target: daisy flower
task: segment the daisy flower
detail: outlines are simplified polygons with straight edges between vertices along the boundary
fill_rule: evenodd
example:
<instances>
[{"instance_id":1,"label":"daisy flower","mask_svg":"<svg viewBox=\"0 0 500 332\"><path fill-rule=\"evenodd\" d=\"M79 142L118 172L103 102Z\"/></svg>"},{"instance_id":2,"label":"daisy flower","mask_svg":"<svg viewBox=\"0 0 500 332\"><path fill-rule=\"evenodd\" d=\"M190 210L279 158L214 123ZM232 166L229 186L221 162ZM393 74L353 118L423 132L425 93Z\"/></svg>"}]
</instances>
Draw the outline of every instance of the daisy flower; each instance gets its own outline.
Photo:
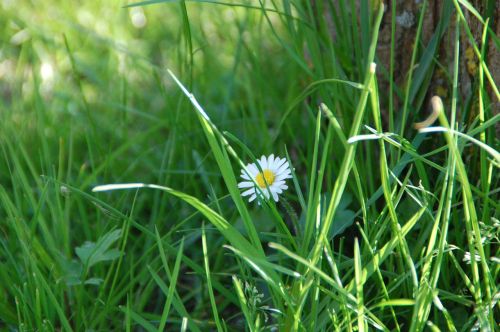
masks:
<instances>
[{"instance_id":1,"label":"daisy flower","mask_svg":"<svg viewBox=\"0 0 500 332\"><path fill-rule=\"evenodd\" d=\"M260 168L254 163L247 164L241 172L242 181L238 185L239 189L244 189L241 196L246 196L251 195L248 202L252 202L258 196L262 198L263 194L267 200L271 197L277 202L279 198L277 196L289 187L285 183L285 179L292 178L290 168L288 161L284 158L275 157L272 153L269 157L262 156L257 162L259 164Z\"/></svg>"}]
</instances>

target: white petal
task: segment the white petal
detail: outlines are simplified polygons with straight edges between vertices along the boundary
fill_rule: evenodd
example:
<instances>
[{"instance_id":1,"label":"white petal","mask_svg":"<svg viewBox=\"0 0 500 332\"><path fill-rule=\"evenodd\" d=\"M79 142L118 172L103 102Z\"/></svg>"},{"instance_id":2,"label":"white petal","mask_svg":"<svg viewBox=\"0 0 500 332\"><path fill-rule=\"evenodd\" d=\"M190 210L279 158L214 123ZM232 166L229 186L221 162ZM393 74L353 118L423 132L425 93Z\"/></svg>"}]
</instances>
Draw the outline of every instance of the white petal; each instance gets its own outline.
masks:
<instances>
[{"instance_id":1,"label":"white petal","mask_svg":"<svg viewBox=\"0 0 500 332\"><path fill-rule=\"evenodd\" d=\"M245 196L251 195L250 194L255 192L255 190L256 189L252 188L250 189L249 189L245 191L240 195Z\"/></svg>"},{"instance_id":2,"label":"white petal","mask_svg":"<svg viewBox=\"0 0 500 332\"><path fill-rule=\"evenodd\" d=\"M278 201L278 196L276 192L274 191L270 192L272 193L273 198L277 203Z\"/></svg>"},{"instance_id":3,"label":"white petal","mask_svg":"<svg viewBox=\"0 0 500 332\"><path fill-rule=\"evenodd\" d=\"M280 184L273 188L273 190L274 190L279 194L281 194L284 190L288 189L288 186L283 183Z\"/></svg>"},{"instance_id":4,"label":"white petal","mask_svg":"<svg viewBox=\"0 0 500 332\"><path fill-rule=\"evenodd\" d=\"M253 163L248 165L248 170L251 176L254 177L260 172L257 167L255 163Z\"/></svg>"},{"instance_id":5,"label":"white petal","mask_svg":"<svg viewBox=\"0 0 500 332\"><path fill-rule=\"evenodd\" d=\"M279 170L283 170L289 168L289 163L286 159L285 162L277 169Z\"/></svg>"},{"instance_id":6,"label":"white petal","mask_svg":"<svg viewBox=\"0 0 500 332\"><path fill-rule=\"evenodd\" d=\"M254 185L254 183L250 181L245 181L238 183L238 188L246 188L253 187Z\"/></svg>"},{"instance_id":7,"label":"white petal","mask_svg":"<svg viewBox=\"0 0 500 332\"><path fill-rule=\"evenodd\" d=\"M285 185L285 181L281 180L278 180L273 183L273 187L279 187L283 185L284 183Z\"/></svg>"},{"instance_id":8,"label":"white petal","mask_svg":"<svg viewBox=\"0 0 500 332\"><path fill-rule=\"evenodd\" d=\"M241 174L240 175L243 179L250 180L251 174L248 168L248 164L246 167L245 165L245 168L241 170Z\"/></svg>"},{"instance_id":9,"label":"white petal","mask_svg":"<svg viewBox=\"0 0 500 332\"><path fill-rule=\"evenodd\" d=\"M262 155L260 160L259 163L263 171L264 170L268 168L267 160L265 156L263 155Z\"/></svg>"},{"instance_id":10,"label":"white petal","mask_svg":"<svg viewBox=\"0 0 500 332\"><path fill-rule=\"evenodd\" d=\"M271 154L268 158L268 168L271 169L273 168L274 161L275 159L274 154Z\"/></svg>"},{"instance_id":11,"label":"white petal","mask_svg":"<svg viewBox=\"0 0 500 332\"><path fill-rule=\"evenodd\" d=\"M252 176L250 169L250 164L246 165L242 170L241 168L241 175L239 175L243 178L248 179Z\"/></svg>"},{"instance_id":12,"label":"white petal","mask_svg":"<svg viewBox=\"0 0 500 332\"><path fill-rule=\"evenodd\" d=\"M278 158L277 162L276 160L273 166L275 172L277 172L280 168L286 161L286 159L285 158L281 159Z\"/></svg>"},{"instance_id":13,"label":"white petal","mask_svg":"<svg viewBox=\"0 0 500 332\"><path fill-rule=\"evenodd\" d=\"M288 189L288 186L286 185L281 185L280 187L276 189L278 191L279 189L279 193L280 193Z\"/></svg>"},{"instance_id":14,"label":"white petal","mask_svg":"<svg viewBox=\"0 0 500 332\"><path fill-rule=\"evenodd\" d=\"M253 202L251 201L255 200L256 196L257 197L255 193L251 196L250 195L249 202Z\"/></svg>"},{"instance_id":15,"label":"white petal","mask_svg":"<svg viewBox=\"0 0 500 332\"><path fill-rule=\"evenodd\" d=\"M279 163L281 159L279 157L275 157L273 161L273 164L269 166L271 167L274 168L276 168L277 164Z\"/></svg>"},{"instance_id":16,"label":"white petal","mask_svg":"<svg viewBox=\"0 0 500 332\"><path fill-rule=\"evenodd\" d=\"M285 175L279 175L277 176L275 181L279 181L277 182L284 181L286 179L292 178L293 177L289 174Z\"/></svg>"},{"instance_id":17,"label":"white petal","mask_svg":"<svg viewBox=\"0 0 500 332\"><path fill-rule=\"evenodd\" d=\"M289 165L288 162L285 162L276 172L276 173L280 174L278 173L282 173L286 170L289 169Z\"/></svg>"},{"instance_id":18,"label":"white petal","mask_svg":"<svg viewBox=\"0 0 500 332\"><path fill-rule=\"evenodd\" d=\"M280 176L283 175L287 176L291 174L291 170L288 168L280 172L276 172L276 176Z\"/></svg>"}]
</instances>

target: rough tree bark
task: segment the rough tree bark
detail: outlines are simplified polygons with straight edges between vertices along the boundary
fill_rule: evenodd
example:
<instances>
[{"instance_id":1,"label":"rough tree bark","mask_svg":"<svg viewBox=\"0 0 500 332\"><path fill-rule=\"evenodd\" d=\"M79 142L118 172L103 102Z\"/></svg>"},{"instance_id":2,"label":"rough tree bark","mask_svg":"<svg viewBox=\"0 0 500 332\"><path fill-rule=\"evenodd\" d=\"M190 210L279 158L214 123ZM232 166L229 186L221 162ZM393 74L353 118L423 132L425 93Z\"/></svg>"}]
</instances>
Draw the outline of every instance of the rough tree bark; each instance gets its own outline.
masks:
<instances>
[{"instance_id":1,"label":"rough tree bark","mask_svg":"<svg viewBox=\"0 0 500 332\"><path fill-rule=\"evenodd\" d=\"M395 51L394 76L395 83L400 87L405 86L410 67L412 50L413 50L417 31L419 16L425 0L385 0L384 4L386 9L382 21L377 50L378 63L389 69L390 62L391 38L391 14L392 6L396 5ZM431 82L427 94L427 99L434 95L438 95L445 99L451 97L451 84L445 73L453 74L453 59L456 17L455 7L451 5L452 15L446 31L440 41L436 56L442 68L434 66ZM478 60L462 26L460 38L460 59L459 88L462 96L468 96L472 86L477 78ZM423 26L420 45L421 49L426 47L434 34L442 17L443 4L449 0L428 0L423 20ZM499 37L500 33L499 15L500 11L500 2L495 0L469 0L485 20L489 18L489 26ZM489 69L497 86L500 81L500 53L493 43L490 37L486 59ZM477 44L481 47L481 38L483 27L482 23L472 14L466 8L462 7L463 12ZM492 92L490 84L485 77L485 86L492 102L492 113L497 114L500 108L500 103ZM378 72L380 91L389 91L389 81ZM396 113L403 103L397 98L393 98ZM382 98L383 109L387 109L387 99ZM382 0L368 0L374 6ZM326 19L331 20L332 13L324 13ZM361 2L367 0L355 0L358 9ZM331 34L334 39L337 34L332 28ZM310 0L313 5L322 0ZM387 114L383 114L383 118L387 118ZM415 65L418 66L418 57Z\"/></svg>"},{"instance_id":2,"label":"rough tree bark","mask_svg":"<svg viewBox=\"0 0 500 332\"><path fill-rule=\"evenodd\" d=\"M406 75L410 68L411 51L414 45L420 10L422 6L422 0L396 0L395 62L395 73L400 74L395 76L396 84L401 85L405 83ZM470 90L472 81L476 79L478 61L472 49L468 38L462 26L461 33L460 66L459 83L462 94L466 95ZM423 48L429 42L435 32L442 15L443 2L450 0L430 0L424 15L422 32ZM391 38L391 7L394 1L385 1L387 7L383 20L378 49L379 60L389 69ZM437 56L438 60L452 73L453 62L455 15L453 14L448 28L441 41ZM500 11L500 2L493 0L471 0L470 3L476 8L483 18L489 18L489 25L498 37L500 33L499 15ZM489 69L496 83L500 82L500 53L493 43L490 37L486 59ZM436 94L445 98L449 97L449 92L441 70L435 70L434 76L429 93ZM482 23L468 11L462 7L463 12L477 44L481 46L481 38L483 27ZM497 100L491 93L490 84L486 83L492 101ZM499 104L495 103L497 113Z\"/></svg>"}]
</instances>

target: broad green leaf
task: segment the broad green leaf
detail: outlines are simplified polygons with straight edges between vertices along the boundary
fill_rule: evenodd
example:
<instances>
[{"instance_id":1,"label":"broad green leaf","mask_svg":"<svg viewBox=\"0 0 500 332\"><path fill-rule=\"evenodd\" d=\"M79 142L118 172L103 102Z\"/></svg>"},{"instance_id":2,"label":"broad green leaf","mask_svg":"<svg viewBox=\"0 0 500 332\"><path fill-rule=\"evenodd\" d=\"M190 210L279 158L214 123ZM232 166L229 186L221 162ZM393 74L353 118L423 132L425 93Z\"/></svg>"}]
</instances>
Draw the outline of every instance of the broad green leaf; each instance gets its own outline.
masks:
<instances>
[{"instance_id":1,"label":"broad green leaf","mask_svg":"<svg viewBox=\"0 0 500 332\"><path fill-rule=\"evenodd\" d=\"M98 263L104 261L110 261L120 257L121 253L118 249L109 249L121 236L121 229L118 229L107 233L100 238L97 243L91 242L86 242L81 246L76 248L75 251L77 255L80 259L83 264L89 268Z\"/></svg>"}]
</instances>

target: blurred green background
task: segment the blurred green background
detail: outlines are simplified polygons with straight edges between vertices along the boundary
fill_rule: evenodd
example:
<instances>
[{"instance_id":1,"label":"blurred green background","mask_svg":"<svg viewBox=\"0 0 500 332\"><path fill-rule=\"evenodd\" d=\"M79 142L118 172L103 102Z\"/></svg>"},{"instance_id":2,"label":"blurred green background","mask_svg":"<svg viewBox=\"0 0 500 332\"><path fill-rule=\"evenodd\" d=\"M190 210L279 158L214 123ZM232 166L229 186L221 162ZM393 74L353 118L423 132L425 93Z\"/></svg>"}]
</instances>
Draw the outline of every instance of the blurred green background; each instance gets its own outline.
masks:
<instances>
[{"instance_id":1,"label":"blurred green background","mask_svg":"<svg viewBox=\"0 0 500 332\"><path fill-rule=\"evenodd\" d=\"M147 6L124 7L129 3L122 1L2 1L0 5L0 134L0 184L3 202L0 215L8 223L0 224L2 290L0 294L0 328L37 326L45 330L60 320L56 302L60 303L73 328L123 328L119 306L129 303L134 311L160 313L164 300L154 301L161 292L154 284L147 268L161 266L154 238L143 233L157 229L169 246L169 259L175 259L177 242L185 236L187 246L197 244L185 256L200 259L200 218L182 202L159 192L144 191L139 195L134 191L99 195L108 205L100 204L85 194L98 183L143 182L167 185L216 204L231 219L234 215L232 204L222 186L222 179L193 109L165 71L169 68L193 91L219 128L232 132L257 154L278 153L284 156L285 140L291 153L310 139L297 134L293 128L309 116L300 115L278 135L278 126L285 109L300 92L304 83L296 79L299 70L280 43L283 22L272 9L265 15L255 1L233 2L238 6L177 1ZM137 218L139 225L131 228L123 266L110 274L117 265L97 264L87 275L89 281L107 286L76 285L81 272L74 249L89 241L95 242L108 231L127 228L127 217ZM201 279L187 272L179 289L191 313L201 320L209 311ZM213 244L215 270L226 265L221 247L225 240L207 228ZM58 301L45 294L39 279L44 274ZM257 209L254 220L266 231L265 216ZM39 303L35 294L42 291L42 309L37 310ZM224 308L234 300L233 296L220 306ZM299 131L304 134L312 126L308 124ZM24 261L17 270L11 267Z\"/></svg>"}]
</instances>

